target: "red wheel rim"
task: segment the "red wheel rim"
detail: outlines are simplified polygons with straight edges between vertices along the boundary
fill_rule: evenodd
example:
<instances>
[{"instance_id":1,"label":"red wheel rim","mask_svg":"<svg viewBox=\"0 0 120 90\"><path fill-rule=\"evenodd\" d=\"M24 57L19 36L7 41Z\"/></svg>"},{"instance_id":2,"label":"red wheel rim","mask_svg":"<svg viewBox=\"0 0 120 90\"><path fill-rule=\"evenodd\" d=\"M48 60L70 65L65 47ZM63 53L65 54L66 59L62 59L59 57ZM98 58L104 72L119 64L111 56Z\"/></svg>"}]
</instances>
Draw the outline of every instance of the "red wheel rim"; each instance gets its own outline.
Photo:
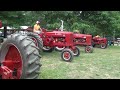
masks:
<instances>
[{"instance_id":1,"label":"red wheel rim","mask_svg":"<svg viewBox=\"0 0 120 90\"><path fill-rule=\"evenodd\" d=\"M74 55L77 55L78 54L78 50L76 49L73 50Z\"/></svg>"},{"instance_id":2,"label":"red wheel rim","mask_svg":"<svg viewBox=\"0 0 120 90\"><path fill-rule=\"evenodd\" d=\"M70 53L68 52L64 52L63 55L64 60L69 60L70 58Z\"/></svg>"},{"instance_id":3,"label":"red wheel rim","mask_svg":"<svg viewBox=\"0 0 120 90\"><path fill-rule=\"evenodd\" d=\"M3 62L3 65L6 66L13 71L17 70L16 71L16 75L13 76L14 79L20 79L22 74L22 58L19 51L14 45L10 45L8 50L5 56L5 58Z\"/></svg>"},{"instance_id":4,"label":"red wheel rim","mask_svg":"<svg viewBox=\"0 0 120 90\"><path fill-rule=\"evenodd\" d=\"M33 36L32 39L34 42L36 46L38 46L38 42L37 41Z\"/></svg>"},{"instance_id":5,"label":"red wheel rim","mask_svg":"<svg viewBox=\"0 0 120 90\"><path fill-rule=\"evenodd\" d=\"M105 44L103 42L101 45L102 48L105 48Z\"/></svg>"},{"instance_id":6,"label":"red wheel rim","mask_svg":"<svg viewBox=\"0 0 120 90\"><path fill-rule=\"evenodd\" d=\"M90 47L87 47L86 50L88 53L90 51Z\"/></svg>"}]
</instances>

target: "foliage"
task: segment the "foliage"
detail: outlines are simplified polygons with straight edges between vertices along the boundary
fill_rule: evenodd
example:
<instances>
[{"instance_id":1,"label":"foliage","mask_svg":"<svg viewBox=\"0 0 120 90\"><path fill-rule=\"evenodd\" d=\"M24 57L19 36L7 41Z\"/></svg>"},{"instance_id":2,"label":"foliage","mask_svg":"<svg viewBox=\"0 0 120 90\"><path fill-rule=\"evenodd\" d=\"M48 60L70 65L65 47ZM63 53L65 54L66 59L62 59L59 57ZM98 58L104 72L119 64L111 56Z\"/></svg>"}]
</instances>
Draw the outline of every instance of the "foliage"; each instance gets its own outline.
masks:
<instances>
[{"instance_id":1,"label":"foliage","mask_svg":"<svg viewBox=\"0 0 120 90\"><path fill-rule=\"evenodd\" d=\"M68 31L80 30L79 31L81 34L84 30L85 33L89 33L94 35L99 34L103 36L109 35L112 36L115 34L116 37L119 37L120 29L120 11L1 11L0 14L0 19L2 20L3 24L3 25L7 25L13 27L26 26L33 26L37 20L41 21L41 27L43 27L48 29L52 29L59 28L61 24L61 21L59 20L63 20L64 22L64 29Z\"/></svg>"}]
</instances>

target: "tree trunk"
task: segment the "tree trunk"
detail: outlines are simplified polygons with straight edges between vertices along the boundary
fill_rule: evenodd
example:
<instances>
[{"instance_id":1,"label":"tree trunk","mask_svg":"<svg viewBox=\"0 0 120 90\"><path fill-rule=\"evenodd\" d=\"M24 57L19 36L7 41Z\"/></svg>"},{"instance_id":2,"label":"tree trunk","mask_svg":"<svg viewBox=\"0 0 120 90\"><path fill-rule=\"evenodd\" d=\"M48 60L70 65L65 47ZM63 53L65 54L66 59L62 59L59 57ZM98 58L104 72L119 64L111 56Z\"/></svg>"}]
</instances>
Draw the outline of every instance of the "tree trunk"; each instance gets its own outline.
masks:
<instances>
[{"instance_id":1,"label":"tree trunk","mask_svg":"<svg viewBox=\"0 0 120 90\"><path fill-rule=\"evenodd\" d=\"M85 34L85 30L83 28L82 33L83 34Z\"/></svg>"}]
</instances>

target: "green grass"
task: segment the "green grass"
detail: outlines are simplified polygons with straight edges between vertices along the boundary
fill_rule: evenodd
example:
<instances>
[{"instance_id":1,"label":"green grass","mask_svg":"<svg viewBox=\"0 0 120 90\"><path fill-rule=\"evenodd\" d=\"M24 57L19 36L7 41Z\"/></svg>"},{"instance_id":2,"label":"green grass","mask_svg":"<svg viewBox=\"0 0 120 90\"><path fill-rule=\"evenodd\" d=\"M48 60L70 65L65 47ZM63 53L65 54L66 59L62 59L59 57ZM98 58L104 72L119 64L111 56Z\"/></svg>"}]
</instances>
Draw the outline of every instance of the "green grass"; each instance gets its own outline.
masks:
<instances>
[{"instance_id":1,"label":"green grass","mask_svg":"<svg viewBox=\"0 0 120 90\"><path fill-rule=\"evenodd\" d=\"M84 51L84 47L80 47L81 53L79 57L74 57L73 61L72 62L68 62L62 61L60 56L61 54L60 52L54 51L51 53L45 53L45 51L42 55L42 59L41 60L42 66L40 72L41 72L39 78L42 79L120 79L120 46L110 46L106 49L94 48L94 52L92 53L85 53Z\"/></svg>"}]
</instances>

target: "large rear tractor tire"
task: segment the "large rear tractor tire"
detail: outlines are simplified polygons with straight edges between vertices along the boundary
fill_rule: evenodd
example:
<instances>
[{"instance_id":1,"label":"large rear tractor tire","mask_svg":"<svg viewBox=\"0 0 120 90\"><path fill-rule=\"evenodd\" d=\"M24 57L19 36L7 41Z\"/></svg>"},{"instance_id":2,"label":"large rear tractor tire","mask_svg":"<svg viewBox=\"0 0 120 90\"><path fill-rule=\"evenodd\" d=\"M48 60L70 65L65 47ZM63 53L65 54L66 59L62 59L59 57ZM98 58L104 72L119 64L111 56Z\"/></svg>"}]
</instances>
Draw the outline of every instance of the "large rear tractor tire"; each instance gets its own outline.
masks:
<instances>
[{"instance_id":1,"label":"large rear tractor tire","mask_svg":"<svg viewBox=\"0 0 120 90\"><path fill-rule=\"evenodd\" d=\"M39 51L32 39L30 39L27 35L13 34L9 36L8 37L3 43L0 50L0 62L1 62L3 66L7 66L8 68L14 72L13 79L37 79L39 76L40 67L41 67L40 61L41 57L39 53Z\"/></svg>"},{"instance_id":2,"label":"large rear tractor tire","mask_svg":"<svg viewBox=\"0 0 120 90\"><path fill-rule=\"evenodd\" d=\"M39 35L35 33L31 32L28 32L27 35L33 40L35 44L40 50L41 52L43 49L43 42Z\"/></svg>"}]
</instances>

